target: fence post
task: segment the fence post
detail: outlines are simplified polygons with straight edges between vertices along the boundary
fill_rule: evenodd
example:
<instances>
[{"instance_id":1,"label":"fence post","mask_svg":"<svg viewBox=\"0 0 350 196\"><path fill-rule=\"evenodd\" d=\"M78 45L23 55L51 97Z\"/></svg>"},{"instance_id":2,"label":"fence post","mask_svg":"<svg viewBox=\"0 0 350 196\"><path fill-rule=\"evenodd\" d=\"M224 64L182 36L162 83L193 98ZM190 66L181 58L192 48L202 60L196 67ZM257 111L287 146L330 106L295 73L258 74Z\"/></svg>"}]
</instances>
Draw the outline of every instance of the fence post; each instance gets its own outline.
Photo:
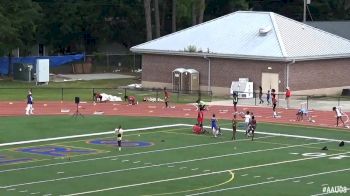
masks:
<instances>
[{"instance_id":1,"label":"fence post","mask_svg":"<svg viewBox=\"0 0 350 196\"><path fill-rule=\"evenodd\" d=\"M128 89L124 88L124 101L126 101L126 98L127 94L126 96L127 90Z\"/></svg>"},{"instance_id":2,"label":"fence post","mask_svg":"<svg viewBox=\"0 0 350 196\"><path fill-rule=\"evenodd\" d=\"M309 110L309 96L307 96L306 103L306 109Z\"/></svg>"},{"instance_id":3,"label":"fence post","mask_svg":"<svg viewBox=\"0 0 350 196\"><path fill-rule=\"evenodd\" d=\"M64 97L64 91L63 93L64 89L62 87L61 90L61 102L63 102L63 97L64 99L63 95Z\"/></svg>"},{"instance_id":4,"label":"fence post","mask_svg":"<svg viewBox=\"0 0 350 196\"><path fill-rule=\"evenodd\" d=\"M340 97L338 97L338 108L340 105Z\"/></svg>"},{"instance_id":5,"label":"fence post","mask_svg":"<svg viewBox=\"0 0 350 196\"><path fill-rule=\"evenodd\" d=\"M159 102L159 91L160 90L156 89L156 102Z\"/></svg>"},{"instance_id":6,"label":"fence post","mask_svg":"<svg viewBox=\"0 0 350 196\"><path fill-rule=\"evenodd\" d=\"M95 90L96 89L92 88L92 101L94 101Z\"/></svg>"},{"instance_id":7,"label":"fence post","mask_svg":"<svg viewBox=\"0 0 350 196\"><path fill-rule=\"evenodd\" d=\"M201 99L201 92L202 91L198 90L198 97L197 101L200 101Z\"/></svg>"},{"instance_id":8,"label":"fence post","mask_svg":"<svg viewBox=\"0 0 350 196\"><path fill-rule=\"evenodd\" d=\"M257 104L256 92L252 92L254 93L255 101L255 107Z\"/></svg>"},{"instance_id":9,"label":"fence post","mask_svg":"<svg viewBox=\"0 0 350 196\"><path fill-rule=\"evenodd\" d=\"M179 101L180 91L178 91L177 94L177 104Z\"/></svg>"},{"instance_id":10,"label":"fence post","mask_svg":"<svg viewBox=\"0 0 350 196\"><path fill-rule=\"evenodd\" d=\"M135 53L133 55L133 71L135 71L136 60Z\"/></svg>"},{"instance_id":11,"label":"fence post","mask_svg":"<svg viewBox=\"0 0 350 196\"><path fill-rule=\"evenodd\" d=\"M107 69L109 73L110 70L109 57L108 53L107 51L106 55Z\"/></svg>"}]
</instances>

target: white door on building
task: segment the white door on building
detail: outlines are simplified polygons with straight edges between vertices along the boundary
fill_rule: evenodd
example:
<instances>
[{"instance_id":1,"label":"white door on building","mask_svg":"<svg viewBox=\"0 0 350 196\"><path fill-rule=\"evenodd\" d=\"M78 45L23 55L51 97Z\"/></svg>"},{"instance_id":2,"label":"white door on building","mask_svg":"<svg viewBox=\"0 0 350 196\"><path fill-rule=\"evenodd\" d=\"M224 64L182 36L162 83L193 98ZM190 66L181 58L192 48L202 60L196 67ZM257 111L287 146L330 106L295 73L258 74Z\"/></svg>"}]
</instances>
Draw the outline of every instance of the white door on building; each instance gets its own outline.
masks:
<instances>
[{"instance_id":1,"label":"white door on building","mask_svg":"<svg viewBox=\"0 0 350 196\"><path fill-rule=\"evenodd\" d=\"M262 81L261 85L264 93L268 92L266 90L275 89L278 94L279 90L278 92L279 80L279 74L275 73L262 73Z\"/></svg>"}]
</instances>

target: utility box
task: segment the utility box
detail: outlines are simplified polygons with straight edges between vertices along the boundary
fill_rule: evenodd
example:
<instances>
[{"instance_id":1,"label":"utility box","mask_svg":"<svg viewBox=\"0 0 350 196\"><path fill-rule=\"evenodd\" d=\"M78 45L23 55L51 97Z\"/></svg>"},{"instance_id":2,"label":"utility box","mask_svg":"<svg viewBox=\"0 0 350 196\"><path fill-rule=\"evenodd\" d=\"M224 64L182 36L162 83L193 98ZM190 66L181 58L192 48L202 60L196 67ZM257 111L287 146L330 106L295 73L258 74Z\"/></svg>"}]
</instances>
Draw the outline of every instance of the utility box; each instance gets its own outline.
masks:
<instances>
[{"instance_id":1,"label":"utility box","mask_svg":"<svg viewBox=\"0 0 350 196\"><path fill-rule=\"evenodd\" d=\"M187 70L183 68L178 68L172 71L172 79L173 91L177 92L182 90L182 77L183 73Z\"/></svg>"},{"instance_id":2,"label":"utility box","mask_svg":"<svg viewBox=\"0 0 350 196\"><path fill-rule=\"evenodd\" d=\"M46 85L49 81L49 59L37 59L36 64L36 83L46 83Z\"/></svg>"},{"instance_id":3,"label":"utility box","mask_svg":"<svg viewBox=\"0 0 350 196\"><path fill-rule=\"evenodd\" d=\"M182 75L182 90L185 91L195 91L199 90L199 72L197 70L191 69L186 69Z\"/></svg>"},{"instance_id":4,"label":"utility box","mask_svg":"<svg viewBox=\"0 0 350 196\"><path fill-rule=\"evenodd\" d=\"M13 66L13 76L14 80L17 80L30 82L32 81L34 77L33 66L32 64L18 63L14 63Z\"/></svg>"}]
</instances>

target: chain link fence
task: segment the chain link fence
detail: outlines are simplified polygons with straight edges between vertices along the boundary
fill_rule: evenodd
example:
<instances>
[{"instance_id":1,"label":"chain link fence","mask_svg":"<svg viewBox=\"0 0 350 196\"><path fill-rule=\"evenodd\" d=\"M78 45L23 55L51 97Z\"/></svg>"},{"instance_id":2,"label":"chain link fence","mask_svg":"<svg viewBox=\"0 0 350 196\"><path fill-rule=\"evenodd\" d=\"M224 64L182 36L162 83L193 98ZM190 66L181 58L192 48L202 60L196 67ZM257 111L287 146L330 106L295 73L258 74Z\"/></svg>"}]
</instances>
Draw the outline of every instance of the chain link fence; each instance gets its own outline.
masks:
<instances>
[{"instance_id":1,"label":"chain link fence","mask_svg":"<svg viewBox=\"0 0 350 196\"><path fill-rule=\"evenodd\" d=\"M99 53L95 53L97 54L86 55L84 61L92 64L92 68L93 72L133 72L137 71L141 69L141 55L133 54L119 54Z\"/></svg>"},{"instance_id":2,"label":"chain link fence","mask_svg":"<svg viewBox=\"0 0 350 196\"><path fill-rule=\"evenodd\" d=\"M164 102L164 94L163 89L149 89L127 88L60 88L53 88L37 87L32 89L33 96L35 101L74 101L75 97L80 97L81 102L88 102L95 101L96 94L102 94L102 93L113 96L120 97L122 101L126 101L126 96L133 96L140 102L144 101L147 102ZM199 99L208 102L212 101L212 93L205 91L172 91L171 89L167 89L170 94L170 102L177 103L196 103ZM25 101L28 90L27 88L0 88L0 94L5 95L0 97L0 101Z\"/></svg>"},{"instance_id":3,"label":"chain link fence","mask_svg":"<svg viewBox=\"0 0 350 196\"><path fill-rule=\"evenodd\" d=\"M69 101L73 102L75 97L80 97L81 102L82 101L90 102L94 100L94 94L99 93L103 93L114 96L120 97L122 101L125 101L127 96L134 96L138 102L164 102L164 94L163 89L146 89L119 87L121 88L59 88L37 87L32 89L33 94L35 101ZM292 95L290 101L290 109L296 109L305 108L309 110L318 110L331 111L333 107L342 107L342 111L350 112L350 97L344 96L322 96L300 95ZM212 92L206 91L173 91L172 89L168 89L170 96L170 102L175 103L196 103L199 99L212 105L226 105L230 106L233 105L232 96L222 96L218 97L212 95ZM0 88L0 101L25 101L26 99L27 88ZM271 107L271 97L269 105L265 95L261 96L264 102L260 103L258 93L253 93L253 98L239 98L238 105L243 106L252 106ZM277 97L278 100L277 107L286 109L287 105L284 94L278 94Z\"/></svg>"}]
</instances>

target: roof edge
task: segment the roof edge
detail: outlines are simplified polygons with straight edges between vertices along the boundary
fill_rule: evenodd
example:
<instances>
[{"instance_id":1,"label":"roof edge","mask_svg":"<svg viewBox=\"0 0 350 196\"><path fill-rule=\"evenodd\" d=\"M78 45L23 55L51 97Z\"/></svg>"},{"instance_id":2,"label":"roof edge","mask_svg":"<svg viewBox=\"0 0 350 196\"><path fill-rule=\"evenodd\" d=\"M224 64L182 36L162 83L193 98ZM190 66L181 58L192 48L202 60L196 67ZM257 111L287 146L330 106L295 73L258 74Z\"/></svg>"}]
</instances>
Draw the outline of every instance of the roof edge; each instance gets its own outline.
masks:
<instances>
[{"instance_id":1,"label":"roof edge","mask_svg":"<svg viewBox=\"0 0 350 196\"><path fill-rule=\"evenodd\" d=\"M132 52L136 53L145 54L153 54L182 56L201 57L205 57L233 59L248 60L252 60L273 61L281 62L300 61L307 61L320 60L324 60L341 59L350 58L350 53L348 54L334 55L314 56L288 57L284 57L278 58L280 57L259 56L239 55L224 54L210 53L199 53L187 52L177 51L179 52L173 51L152 50L132 49Z\"/></svg>"},{"instance_id":2,"label":"roof edge","mask_svg":"<svg viewBox=\"0 0 350 196\"><path fill-rule=\"evenodd\" d=\"M269 15L270 15L271 21L274 27L275 33L279 44L278 44L279 46L283 57L288 57L288 53L287 52L283 41L280 33L279 28L276 22L275 18L275 14L271 12Z\"/></svg>"},{"instance_id":3,"label":"roof edge","mask_svg":"<svg viewBox=\"0 0 350 196\"><path fill-rule=\"evenodd\" d=\"M226 58L233 59L250 60L254 60L273 61L286 62L291 60L285 58L271 57L263 56L259 56L239 55L226 54L210 53L201 53L187 52L177 51L179 52L173 51L153 50L133 49L130 50L135 53L146 54L155 54L168 55L183 56L200 57L204 58L204 57L208 58L212 57L213 58Z\"/></svg>"}]
</instances>

